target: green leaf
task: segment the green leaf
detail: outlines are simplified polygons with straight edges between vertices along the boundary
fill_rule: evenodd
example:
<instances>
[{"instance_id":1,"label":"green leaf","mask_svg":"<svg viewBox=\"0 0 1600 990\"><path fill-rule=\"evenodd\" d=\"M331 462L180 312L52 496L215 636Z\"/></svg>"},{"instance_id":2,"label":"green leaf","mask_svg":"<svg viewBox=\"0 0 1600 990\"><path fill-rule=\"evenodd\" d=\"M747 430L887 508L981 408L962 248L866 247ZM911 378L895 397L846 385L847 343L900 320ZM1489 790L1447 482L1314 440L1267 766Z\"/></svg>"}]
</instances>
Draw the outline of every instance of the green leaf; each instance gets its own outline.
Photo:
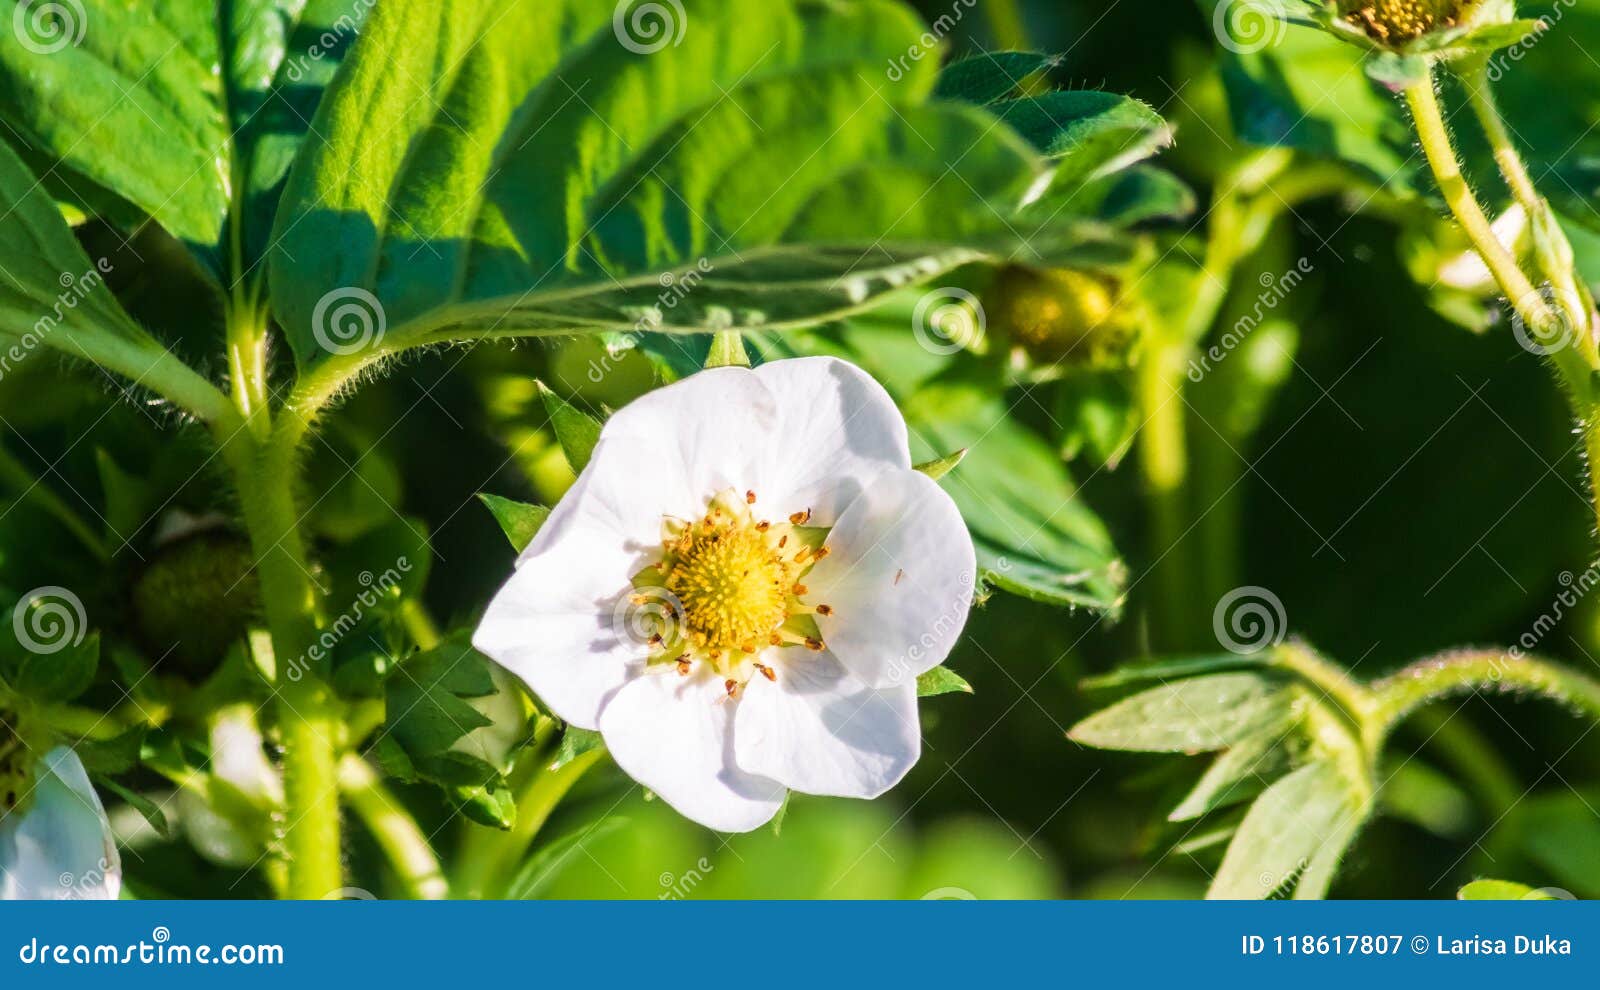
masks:
<instances>
[{"instance_id":1,"label":"green leaf","mask_svg":"<svg viewBox=\"0 0 1600 990\"><path fill-rule=\"evenodd\" d=\"M1081 456L1096 468L1103 466L1114 469L1131 446L1134 435L1140 423L1138 404L1128 374L1121 370L1082 369L1072 372L1057 385L1054 420L1061 425L1060 445L1063 458L1069 461Z\"/></svg>"},{"instance_id":2,"label":"green leaf","mask_svg":"<svg viewBox=\"0 0 1600 990\"><path fill-rule=\"evenodd\" d=\"M1457 896L1459 900L1555 900L1554 896L1539 889L1515 882L1491 879L1480 879L1467 884L1460 889Z\"/></svg>"},{"instance_id":3,"label":"green leaf","mask_svg":"<svg viewBox=\"0 0 1600 990\"><path fill-rule=\"evenodd\" d=\"M246 273L263 248L283 179L321 95L371 3L366 0L241 0L211 3L198 0L162 0L133 4L115 0L79 0L61 7L64 33L43 40L7 30L0 39L0 117L37 152L155 218L169 233L200 248L217 265L233 189L244 227L237 275Z\"/></svg>"},{"instance_id":4,"label":"green leaf","mask_svg":"<svg viewBox=\"0 0 1600 990\"><path fill-rule=\"evenodd\" d=\"M563 733L561 741L556 754L548 769L552 771L558 770L579 757L604 745L604 740L599 732L568 725Z\"/></svg>"},{"instance_id":5,"label":"green leaf","mask_svg":"<svg viewBox=\"0 0 1600 990\"><path fill-rule=\"evenodd\" d=\"M1099 748L1156 752L1201 752L1221 749L1254 735L1286 729L1294 713L1296 696L1283 678L1268 673L1236 672L1191 678L1140 692L1091 716L1074 726L1068 735L1077 742Z\"/></svg>"},{"instance_id":6,"label":"green leaf","mask_svg":"<svg viewBox=\"0 0 1600 990\"><path fill-rule=\"evenodd\" d=\"M1309 895L1319 897L1332 870L1364 817L1360 803L1353 795L1350 786L1331 763L1319 762L1306 765L1271 785L1251 807L1232 840L1207 895L1208 899L1265 899L1306 874L1310 881Z\"/></svg>"},{"instance_id":7,"label":"green leaf","mask_svg":"<svg viewBox=\"0 0 1600 990\"><path fill-rule=\"evenodd\" d=\"M1215 810L1252 797L1289 769L1294 761L1298 741L1292 723L1282 729L1276 728L1241 739L1218 756L1185 798L1168 816L1169 821L1178 822L1198 818Z\"/></svg>"},{"instance_id":8,"label":"green leaf","mask_svg":"<svg viewBox=\"0 0 1600 990\"><path fill-rule=\"evenodd\" d=\"M619 815L600 820L592 825L567 834L541 846L521 867L507 889L506 900L530 900L540 897L571 861L573 856L581 851L585 842L598 840L628 825L630 820Z\"/></svg>"},{"instance_id":9,"label":"green leaf","mask_svg":"<svg viewBox=\"0 0 1600 990\"><path fill-rule=\"evenodd\" d=\"M974 693L972 686L963 678L945 666L941 665L919 675L917 679L917 697L929 697L952 693Z\"/></svg>"},{"instance_id":10,"label":"green leaf","mask_svg":"<svg viewBox=\"0 0 1600 990\"><path fill-rule=\"evenodd\" d=\"M1256 668L1270 665L1273 658L1269 651L1245 655L1227 653L1204 656L1151 660L1127 665L1109 673L1084 679L1081 685L1086 690L1111 689L1153 681L1166 681L1243 668Z\"/></svg>"},{"instance_id":11,"label":"green leaf","mask_svg":"<svg viewBox=\"0 0 1600 990\"><path fill-rule=\"evenodd\" d=\"M1121 95L1095 91L1069 90L993 104L990 109L1048 157L1064 159L1060 173L1061 179L1088 179L1108 174L1151 156L1172 142L1172 130L1155 110L1141 101Z\"/></svg>"},{"instance_id":12,"label":"green leaf","mask_svg":"<svg viewBox=\"0 0 1600 990\"><path fill-rule=\"evenodd\" d=\"M515 550L520 554L529 546L552 510L547 507L524 503L487 493L479 493L478 498L490 511Z\"/></svg>"},{"instance_id":13,"label":"green leaf","mask_svg":"<svg viewBox=\"0 0 1600 990\"><path fill-rule=\"evenodd\" d=\"M95 780L96 785L113 793L141 814L163 838L169 839L175 834L162 806L102 775L96 775Z\"/></svg>"},{"instance_id":14,"label":"green leaf","mask_svg":"<svg viewBox=\"0 0 1600 990\"><path fill-rule=\"evenodd\" d=\"M449 634L437 647L406 659L390 676L386 685L387 735L396 745L377 751L381 763L397 776L427 779L442 788L469 818L492 827L510 828L515 819L515 801L503 777L526 738L522 695L507 673L471 647L468 631Z\"/></svg>"},{"instance_id":15,"label":"green leaf","mask_svg":"<svg viewBox=\"0 0 1600 990\"><path fill-rule=\"evenodd\" d=\"M116 346L118 342L151 343L150 338L127 316L105 285L109 261L92 262L83 251L53 201L8 144L0 139L0 255L5 258L5 274L0 279L0 337L13 336L34 347L43 342L75 354L74 338L96 336ZM0 32L0 38L10 38L10 32Z\"/></svg>"},{"instance_id":16,"label":"green leaf","mask_svg":"<svg viewBox=\"0 0 1600 990\"><path fill-rule=\"evenodd\" d=\"M1079 218L1024 206L1048 175L1045 164L1024 141L982 109L930 99L937 69L929 58L886 84L882 66L914 46L925 28L900 3L770 0L758 19L741 0L684 0L682 36L648 54L614 27L611 5L573 0L521 0L489 6L467 0L420 0L377 7L321 105L313 127L328 140L305 146L293 169L277 221L271 280L274 310L303 366L325 358L332 301L372 303L387 350L454 339L600 330L692 332L800 325L862 306L892 288L927 280L963 263L1025 251L1047 261L1127 253Z\"/></svg>"},{"instance_id":17,"label":"green leaf","mask_svg":"<svg viewBox=\"0 0 1600 990\"><path fill-rule=\"evenodd\" d=\"M148 730L147 726L137 725L106 740L86 739L76 740L71 746L87 770L92 774L109 775L126 773L139 764L144 740Z\"/></svg>"},{"instance_id":18,"label":"green leaf","mask_svg":"<svg viewBox=\"0 0 1600 990\"><path fill-rule=\"evenodd\" d=\"M951 62L940 73L934 92L935 97L983 105L993 103L1016 94L1033 75L1052 68L1059 64L1061 58L1036 52L1014 51L998 51L981 53Z\"/></svg>"},{"instance_id":19,"label":"green leaf","mask_svg":"<svg viewBox=\"0 0 1600 990\"><path fill-rule=\"evenodd\" d=\"M602 425L597 419L576 408L540 382L538 386L545 409L551 420L551 424L568 462L574 472L580 472L588 462L599 439Z\"/></svg>"},{"instance_id":20,"label":"green leaf","mask_svg":"<svg viewBox=\"0 0 1600 990\"><path fill-rule=\"evenodd\" d=\"M979 568L984 580L1004 590L1050 604L1086 606L1112 612L1120 609L1125 572L1103 524L1081 498L1064 465L1045 441L1011 418L1007 401L976 385L943 382L926 386L901 404L910 432L913 457L917 460L936 458L951 450L968 449L964 460L940 481L962 512L974 540Z\"/></svg>"}]
</instances>

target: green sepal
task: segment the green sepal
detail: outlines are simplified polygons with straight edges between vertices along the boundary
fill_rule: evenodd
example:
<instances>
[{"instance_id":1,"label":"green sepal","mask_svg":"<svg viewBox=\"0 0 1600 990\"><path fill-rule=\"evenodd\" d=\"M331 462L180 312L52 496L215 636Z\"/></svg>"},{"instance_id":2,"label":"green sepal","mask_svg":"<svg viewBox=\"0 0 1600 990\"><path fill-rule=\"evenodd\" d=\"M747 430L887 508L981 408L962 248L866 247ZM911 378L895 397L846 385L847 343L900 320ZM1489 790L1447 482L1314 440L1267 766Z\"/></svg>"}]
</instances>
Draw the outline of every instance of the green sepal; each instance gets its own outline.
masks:
<instances>
[{"instance_id":1,"label":"green sepal","mask_svg":"<svg viewBox=\"0 0 1600 990\"><path fill-rule=\"evenodd\" d=\"M548 507L525 503L488 493L479 493L478 498L494 517L514 549L520 554L531 544L538 531L548 518L551 511Z\"/></svg>"},{"instance_id":2,"label":"green sepal","mask_svg":"<svg viewBox=\"0 0 1600 990\"><path fill-rule=\"evenodd\" d=\"M556 753L549 767L550 771L558 770L580 756L604 745L604 740L599 732L568 725L564 732Z\"/></svg>"},{"instance_id":3,"label":"green sepal","mask_svg":"<svg viewBox=\"0 0 1600 990\"><path fill-rule=\"evenodd\" d=\"M953 453L914 465L913 469L922 473L933 480L938 480L958 465L965 457L969 448L963 447Z\"/></svg>"},{"instance_id":4,"label":"green sepal","mask_svg":"<svg viewBox=\"0 0 1600 990\"><path fill-rule=\"evenodd\" d=\"M600 421L573 406L541 382L537 382L539 392L553 429L569 464L574 472L581 472L588 462L599 439L602 426Z\"/></svg>"},{"instance_id":5,"label":"green sepal","mask_svg":"<svg viewBox=\"0 0 1600 990\"><path fill-rule=\"evenodd\" d=\"M962 693L973 694L974 690L969 682L944 665L940 665L917 676L917 697L931 697L951 693Z\"/></svg>"},{"instance_id":6,"label":"green sepal","mask_svg":"<svg viewBox=\"0 0 1600 990\"><path fill-rule=\"evenodd\" d=\"M124 787L108 777L98 774L93 777L96 785L113 793L141 814L164 839L171 839L174 833L170 822L161 806L141 795Z\"/></svg>"}]
</instances>

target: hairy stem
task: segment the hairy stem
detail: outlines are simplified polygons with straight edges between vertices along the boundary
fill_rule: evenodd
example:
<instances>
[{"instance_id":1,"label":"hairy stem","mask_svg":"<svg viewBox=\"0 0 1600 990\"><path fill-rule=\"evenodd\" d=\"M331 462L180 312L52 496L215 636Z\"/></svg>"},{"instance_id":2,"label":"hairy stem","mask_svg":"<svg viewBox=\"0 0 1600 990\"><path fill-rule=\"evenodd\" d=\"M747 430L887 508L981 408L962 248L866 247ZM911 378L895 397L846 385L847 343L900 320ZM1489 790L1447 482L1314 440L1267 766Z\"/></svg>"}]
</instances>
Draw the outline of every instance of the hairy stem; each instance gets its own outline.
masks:
<instances>
[{"instance_id":1,"label":"hairy stem","mask_svg":"<svg viewBox=\"0 0 1600 990\"><path fill-rule=\"evenodd\" d=\"M1481 691L1524 692L1541 696L1600 720L1600 682L1551 661L1494 651L1466 650L1442 654L1411 665L1370 686L1374 703L1369 718L1370 730L1379 741L1409 715L1427 703L1451 696Z\"/></svg>"},{"instance_id":2,"label":"hairy stem","mask_svg":"<svg viewBox=\"0 0 1600 990\"><path fill-rule=\"evenodd\" d=\"M1526 209L1531 216L1541 208L1541 199L1513 143L1508 129L1496 103L1485 63L1463 77L1471 106L1490 143L1496 163L1516 201Z\"/></svg>"},{"instance_id":3,"label":"hairy stem","mask_svg":"<svg viewBox=\"0 0 1600 990\"><path fill-rule=\"evenodd\" d=\"M298 899L322 899L342 887L339 799L336 751L341 726L336 699L306 665L315 632L317 592L311 576L287 473L275 473L260 447L246 433L218 436L223 456L232 469L244 519L253 547L262 602L276 660L277 684L275 701L285 777L286 817L283 841L288 867L287 896Z\"/></svg>"},{"instance_id":4,"label":"hairy stem","mask_svg":"<svg viewBox=\"0 0 1600 990\"><path fill-rule=\"evenodd\" d=\"M1439 189L1449 208L1519 315L1532 326L1545 327L1553 323L1553 315L1509 250L1497 238L1488 219L1462 174L1454 147L1445 124L1431 77L1404 90L1423 151L1428 160Z\"/></svg>"},{"instance_id":5,"label":"hairy stem","mask_svg":"<svg viewBox=\"0 0 1600 990\"><path fill-rule=\"evenodd\" d=\"M448 885L436 854L414 819L401 806L368 763L357 755L347 753L339 763L339 780L345 798L387 857L409 896L419 900L443 899L448 896Z\"/></svg>"}]
</instances>

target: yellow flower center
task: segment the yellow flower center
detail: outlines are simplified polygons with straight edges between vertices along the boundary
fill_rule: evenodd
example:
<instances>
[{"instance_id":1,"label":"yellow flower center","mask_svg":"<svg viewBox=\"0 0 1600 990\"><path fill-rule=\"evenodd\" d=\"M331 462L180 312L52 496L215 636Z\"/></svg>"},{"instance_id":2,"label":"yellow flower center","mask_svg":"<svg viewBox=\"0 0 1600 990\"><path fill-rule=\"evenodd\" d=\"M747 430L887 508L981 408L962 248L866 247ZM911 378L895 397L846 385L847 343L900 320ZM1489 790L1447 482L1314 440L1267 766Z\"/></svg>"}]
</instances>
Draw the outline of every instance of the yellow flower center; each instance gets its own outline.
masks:
<instances>
[{"instance_id":1,"label":"yellow flower center","mask_svg":"<svg viewBox=\"0 0 1600 990\"><path fill-rule=\"evenodd\" d=\"M682 601L684 623L691 638L714 648L731 649L747 643L765 642L769 634L786 620L795 564L769 541L766 534L750 526L708 517L699 524L688 528L673 547L677 563L666 576L665 587Z\"/></svg>"},{"instance_id":2,"label":"yellow flower center","mask_svg":"<svg viewBox=\"0 0 1600 990\"><path fill-rule=\"evenodd\" d=\"M1369 36L1381 42L1399 43L1413 40L1439 27L1457 24L1463 3L1459 0L1349 0L1342 5L1345 19L1365 30Z\"/></svg>"},{"instance_id":3,"label":"yellow flower center","mask_svg":"<svg viewBox=\"0 0 1600 990\"><path fill-rule=\"evenodd\" d=\"M814 564L826 556L826 529L808 526L809 509L776 522L758 518L752 510L756 495L728 490L711 499L704 517L693 521L664 519L661 561L635 574L630 604L644 620L629 625L648 639L650 664L674 664L680 674L688 674L696 663L705 663L724 678L732 695L756 672L773 679L776 673L762 660L769 649L801 645L816 652L824 648L813 616L832 614L830 605L806 605L804 578Z\"/></svg>"}]
</instances>

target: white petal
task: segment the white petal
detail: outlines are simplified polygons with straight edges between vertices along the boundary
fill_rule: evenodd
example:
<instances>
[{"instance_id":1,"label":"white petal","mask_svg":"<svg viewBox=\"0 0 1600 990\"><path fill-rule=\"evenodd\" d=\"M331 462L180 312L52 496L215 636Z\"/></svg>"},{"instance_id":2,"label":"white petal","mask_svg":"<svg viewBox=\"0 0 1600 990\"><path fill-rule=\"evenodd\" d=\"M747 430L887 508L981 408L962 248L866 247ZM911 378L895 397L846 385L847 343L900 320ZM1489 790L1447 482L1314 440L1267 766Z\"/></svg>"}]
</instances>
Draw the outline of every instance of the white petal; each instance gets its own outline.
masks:
<instances>
[{"instance_id":1,"label":"white petal","mask_svg":"<svg viewBox=\"0 0 1600 990\"><path fill-rule=\"evenodd\" d=\"M666 513L684 513L690 492L681 462L662 462L650 446L625 437L606 439L604 435L591 454L590 461L550 514L531 543L518 558L519 567L579 532L592 539L606 538L617 551L646 556L659 548L661 520Z\"/></svg>"},{"instance_id":2,"label":"white petal","mask_svg":"<svg viewBox=\"0 0 1600 990\"><path fill-rule=\"evenodd\" d=\"M757 676L750 680L738 707L735 726L736 758L743 769L772 778L797 791L813 794L865 798L877 797L899 782L919 757L921 741L914 681L875 690L855 679L832 655L793 648L783 651L776 664L776 682Z\"/></svg>"},{"instance_id":3,"label":"white petal","mask_svg":"<svg viewBox=\"0 0 1600 990\"><path fill-rule=\"evenodd\" d=\"M636 493L651 495L657 523L663 511L684 518L699 517L710 497L730 487L741 492L762 486L777 421L773 396L748 368L726 367L702 371L640 397L612 415L602 430L601 442L626 442L629 458L627 477ZM677 479L664 499L655 490L664 476Z\"/></svg>"},{"instance_id":4,"label":"white petal","mask_svg":"<svg viewBox=\"0 0 1600 990\"><path fill-rule=\"evenodd\" d=\"M630 620L631 576L643 566L641 554L627 550L614 531L601 528L590 519L571 523L558 539L547 543L520 565L492 599L473 637L473 646L520 678L549 709L568 722L594 730L606 696L625 682L630 664L643 662L649 650Z\"/></svg>"},{"instance_id":5,"label":"white petal","mask_svg":"<svg viewBox=\"0 0 1600 990\"><path fill-rule=\"evenodd\" d=\"M814 525L831 526L843 510L885 470L911 467L906 423L884 388L857 366L829 356L774 361L757 368L753 374L771 391L777 409L777 431L767 442L773 458L764 482L783 515L811 508ZM758 490L765 503L769 492Z\"/></svg>"},{"instance_id":6,"label":"white petal","mask_svg":"<svg viewBox=\"0 0 1600 990\"><path fill-rule=\"evenodd\" d=\"M56 747L42 758L25 813L13 812L0 821L0 899L64 900L69 899L117 899L121 886L120 859L104 809L76 755L66 747Z\"/></svg>"},{"instance_id":7,"label":"white petal","mask_svg":"<svg viewBox=\"0 0 1600 990\"><path fill-rule=\"evenodd\" d=\"M974 547L957 507L934 481L911 470L884 475L847 508L825 542L832 552L807 575L808 602L832 605L833 614L816 618L825 644L856 677L874 687L904 683L943 662L959 636L970 609L976 573Z\"/></svg>"},{"instance_id":8,"label":"white petal","mask_svg":"<svg viewBox=\"0 0 1600 990\"><path fill-rule=\"evenodd\" d=\"M733 722L737 703L728 698L721 681L708 671L682 677L673 672L654 672L637 677L621 689L602 711L600 729L613 758L622 769L685 816L716 831L747 832L770 820L781 806L786 788L772 779L751 774L739 768L734 761Z\"/></svg>"}]
</instances>

